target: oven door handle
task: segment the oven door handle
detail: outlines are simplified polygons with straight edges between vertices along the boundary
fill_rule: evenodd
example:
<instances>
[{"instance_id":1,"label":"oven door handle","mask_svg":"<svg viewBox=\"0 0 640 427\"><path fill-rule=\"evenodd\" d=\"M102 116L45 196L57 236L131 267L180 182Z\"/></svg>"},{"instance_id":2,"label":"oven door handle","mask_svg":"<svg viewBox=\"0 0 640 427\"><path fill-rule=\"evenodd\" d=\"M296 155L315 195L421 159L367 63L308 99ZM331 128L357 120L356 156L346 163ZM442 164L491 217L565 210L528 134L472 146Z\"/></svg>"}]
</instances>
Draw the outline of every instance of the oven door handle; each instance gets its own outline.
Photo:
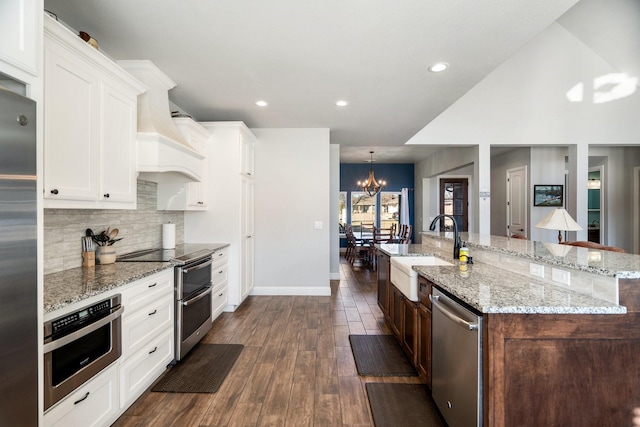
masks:
<instances>
[{"instance_id":1,"label":"oven door handle","mask_svg":"<svg viewBox=\"0 0 640 427\"><path fill-rule=\"evenodd\" d=\"M182 273L185 274L189 273L192 271L198 270L203 268L212 264L212 259L209 259L209 260L203 263L195 265L195 266L188 268L182 270Z\"/></svg>"},{"instance_id":2,"label":"oven door handle","mask_svg":"<svg viewBox=\"0 0 640 427\"><path fill-rule=\"evenodd\" d=\"M43 353L48 353L55 350L76 340L93 332L121 316L125 308L121 305L117 310L105 317L97 321L86 326L79 330L51 342L44 344L43 349Z\"/></svg>"},{"instance_id":3,"label":"oven door handle","mask_svg":"<svg viewBox=\"0 0 640 427\"><path fill-rule=\"evenodd\" d=\"M203 298L207 295L211 294L212 290L212 288L211 287L207 287L205 291L199 294L195 297L190 299L187 301L183 301L182 304L183 306L187 307L192 304Z\"/></svg>"}]
</instances>

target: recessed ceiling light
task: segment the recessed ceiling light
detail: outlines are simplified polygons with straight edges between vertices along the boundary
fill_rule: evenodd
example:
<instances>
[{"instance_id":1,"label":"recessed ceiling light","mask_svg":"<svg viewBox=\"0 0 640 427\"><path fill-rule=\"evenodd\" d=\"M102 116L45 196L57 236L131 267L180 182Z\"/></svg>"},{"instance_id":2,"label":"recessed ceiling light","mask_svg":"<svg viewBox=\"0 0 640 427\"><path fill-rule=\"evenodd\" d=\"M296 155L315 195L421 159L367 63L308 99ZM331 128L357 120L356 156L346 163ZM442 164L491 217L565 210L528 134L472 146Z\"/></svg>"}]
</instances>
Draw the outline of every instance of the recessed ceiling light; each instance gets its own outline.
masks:
<instances>
[{"instance_id":1,"label":"recessed ceiling light","mask_svg":"<svg viewBox=\"0 0 640 427\"><path fill-rule=\"evenodd\" d=\"M433 65L428 69L428 71L436 73L441 72L447 69L448 68L448 64L446 63L437 63Z\"/></svg>"},{"instance_id":2,"label":"recessed ceiling light","mask_svg":"<svg viewBox=\"0 0 640 427\"><path fill-rule=\"evenodd\" d=\"M263 100L260 100L256 102L256 105L261 107L265 107L269 104L267 102Z\"/></svg>"},{"instance_id":3,"label":"recessed ceiling light","mask_svg":"<svg viewBox=\"0 0 640 427\"><path fill-rule=\"evenodd\" d=\"M344 100L338 100L336 103L337 106L342 107L347 106L348 104L348 102Z\"/></svg>"}]
</instances>

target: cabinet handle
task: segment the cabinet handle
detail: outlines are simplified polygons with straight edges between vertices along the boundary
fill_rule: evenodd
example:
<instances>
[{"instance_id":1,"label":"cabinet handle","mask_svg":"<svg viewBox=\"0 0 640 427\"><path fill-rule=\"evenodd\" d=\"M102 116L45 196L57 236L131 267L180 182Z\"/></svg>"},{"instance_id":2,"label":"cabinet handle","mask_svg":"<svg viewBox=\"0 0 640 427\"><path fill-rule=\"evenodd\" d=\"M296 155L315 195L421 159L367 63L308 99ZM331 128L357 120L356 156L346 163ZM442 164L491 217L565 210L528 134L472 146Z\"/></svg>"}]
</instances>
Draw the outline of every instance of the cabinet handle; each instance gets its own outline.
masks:
<instances>
[{"instance_id":1,"label":"cabinet handle","mask_svg":"<svg viewBox=\"0 0 640 427\"><path fill-rule=\"evenodd\" d=\"M154 349L148 352L150 353L147 354L151 354L157 351L158 347L156 347L158 346L154 347Z\"/></svg>"},{"instance_id":2,"label":"cabinet handle","mask_svg":"<svg viewBox=\"0 0 640 427\"><path fill-rule=\"evenodd\" d=\"M220 274L222 274L224 270L220 270L219 273Z\"/></svg>"},{"instance_id":3,"label":"cabinet handle","mask_svg":"<svg viewBox=\"0 0 640 427\"><path fill-rule=\"evenodd\" d=\"M157 284L158 283L154 283L150 285L148 285L148 288L151 288L156 286Z\"/></svg>"},{"instance_id":4,"label":"cabinet handle","mask_svg":"<svg viewBox=\"0 0 640 427\"><path fill-rule=\"evenodd\" d=\"M219 253L218 255L219 257L225 255L223 253Z\"/></svg>"},{"instance_id":5,"label":"cabinet handle","mask_svg":"<svg viewBox=\"0 0 640 427\"><path fill-rule=\"evenodd\" d=\"M198 205L204 205L204 202L200 201L196 203L200 204Z\"/></svg>"},{"instance_id":6,"label":"cabinet handle","mask_svg":"<svg viewBox=\"0 0 640 427\"><path fill-rule=\"evenodd\" d=\"M58 189L54 189L50 191L52 195L53 194L55 195L59 194L59 193Z\"/></svg>"},{"instance_id":7,"label":"cabinet handle","mask_svg":"<svg viewBox=\"0 0 640 427\"><path fill-rule=\"evenodd\" d=\"M86 392L86 394L80 399L74 402L74 405L78 404L87 399L90 394L90 392Z\"/></svg>"},{"instance_id":8,"label":"cabinet handle","mask_svg":"<svg viewBox=\"0 0 640 427\"><path fill-rule=\"evenodd\" d=\"M156 308L155 310L147 315L151 316L154 315L157 313L157 309Z\"/></svg>"},{"instance_id":9,"label":"cabinet handle","mask_svg":"<svg viewBox=\"0 0 640 427\"><path fill-rule=\"evenodd\" d=\"M111 196L109 195L111 194L108 193L104 194L105 199L106 198L109 198Z\"/></svg>"},{"instance_id":10,"label":"cabinet handle","mask_svg":"<svg viewBox=\"0 0 640 427\"><path fill-rule=\"evenodd\" d=\"M220 293L219 296L219 297L223 296L224 293Z\"/></svg>"}]
</instances>

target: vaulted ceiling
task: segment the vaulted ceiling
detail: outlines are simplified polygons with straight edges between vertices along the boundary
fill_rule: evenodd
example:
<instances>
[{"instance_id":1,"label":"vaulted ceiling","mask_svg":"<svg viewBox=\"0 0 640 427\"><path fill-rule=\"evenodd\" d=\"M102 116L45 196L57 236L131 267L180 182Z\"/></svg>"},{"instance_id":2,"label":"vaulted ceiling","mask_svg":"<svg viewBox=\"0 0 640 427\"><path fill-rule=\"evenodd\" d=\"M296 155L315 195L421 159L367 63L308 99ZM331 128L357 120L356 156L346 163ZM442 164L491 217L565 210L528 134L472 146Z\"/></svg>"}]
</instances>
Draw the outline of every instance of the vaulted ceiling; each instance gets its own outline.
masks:
<instances>
[{"instance_id":1,"label":"vaulted ceiling","mask_svg":"<svg viewBox=\"0 0 640 427\"><path fill-rule=\"evenodd\" d=\"M370 149L375 149L377 162L406 162L421 158L438 147L402 147L405 142L575 4L578 0L348 0L299 1L205 0L44 0L45 8L74 30L87 32L98 41L101 51L115 59L150 59L178 84L170 93L171 100L199 121L243 120L250 128L285 128L318 127L331 129L331 142L341 145L341 162L360 162L366 160ZM587 19L609 2L581 0L591 6L583 14L564 18L563 24L579 32L592 34ZM427 68L438 62L447 62L450 68L440 73L429 72ZM343 99L349 104L340 108L335 104ZM267 107L256 106L258 100L267 101ZM633 5L635 0L615 0Z\"/></svg>"}]
</instances>

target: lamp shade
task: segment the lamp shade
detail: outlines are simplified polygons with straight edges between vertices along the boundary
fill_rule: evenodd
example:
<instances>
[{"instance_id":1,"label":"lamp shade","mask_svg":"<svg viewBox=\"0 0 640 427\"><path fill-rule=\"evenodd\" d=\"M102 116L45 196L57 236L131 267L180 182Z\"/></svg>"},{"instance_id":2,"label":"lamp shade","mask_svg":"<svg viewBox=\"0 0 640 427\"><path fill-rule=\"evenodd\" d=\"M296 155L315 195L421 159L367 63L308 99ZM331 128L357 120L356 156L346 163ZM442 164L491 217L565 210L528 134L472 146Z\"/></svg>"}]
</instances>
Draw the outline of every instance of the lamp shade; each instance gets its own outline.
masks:
<instances>
[{"instance_id":1,"label":"lamp shade","mask_svg":"<svg viewBox=\"0 0 640 427\"><path fill-rule=\"evenodd\" d=\"M559 208L552 211L535 225L536 228L558 230L559 232L558 237L558 241L561 242L561 231L580 231L584 229L572 218L566 210L562 208Z\"/></svg>"}]
</instances>

